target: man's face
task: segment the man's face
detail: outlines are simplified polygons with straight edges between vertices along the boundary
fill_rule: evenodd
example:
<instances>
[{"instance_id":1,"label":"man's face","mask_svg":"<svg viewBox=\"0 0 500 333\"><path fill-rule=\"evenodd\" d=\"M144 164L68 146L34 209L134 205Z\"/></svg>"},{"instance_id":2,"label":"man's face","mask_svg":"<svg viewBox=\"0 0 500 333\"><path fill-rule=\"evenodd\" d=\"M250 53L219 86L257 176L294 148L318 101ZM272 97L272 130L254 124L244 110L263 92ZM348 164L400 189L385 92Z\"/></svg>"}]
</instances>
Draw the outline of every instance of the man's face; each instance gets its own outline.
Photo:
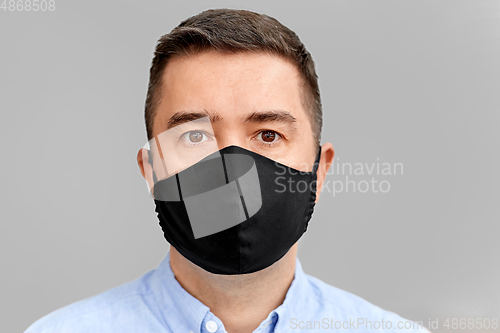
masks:
<instances>
[{"instance_id":1,"label":"man's face","mask_svg":"<svg viewBox=\"0 0 500 333\"><path fill-rule=\"evenodd\" d=\"M299 170L310 171L315 157L316 149L310 120L301 102L301 83L298 70L290 63L274 55L252 53L224 54L214 51L210 51L184 58L174 58L168 64L164 72L162 90L163 95L154 120L153 135L157 135L168 129L168 124L172 117L189 113L205 113L209 116L219 150L232 144L255 152L289 166L296 166Z\"/></svg>"},{"instance_id":2,"label":"man's face","mask_svg":"<svg viewBox=\"0 0 500 333\"><path fill-rule=\"evenodd\" d=\"M214 51L209 51L187 57L177 57L170 60L165 69L162 79L162 97L154 120L153 133L155 137L177 125L200 116L209 117L216 150L232 145L236 145L302 171L311 171L317 151L311 125L311 120L302 103L302 85L299 72L293 64L277 56L263 53L246 52L235 54L224 54ZM191 137L185 137L179 144L186 144L185 150L189 150L188 141L206 139L199 134ZM317 179L321 184L323 179Z\"/></svg>"}]
</instances>

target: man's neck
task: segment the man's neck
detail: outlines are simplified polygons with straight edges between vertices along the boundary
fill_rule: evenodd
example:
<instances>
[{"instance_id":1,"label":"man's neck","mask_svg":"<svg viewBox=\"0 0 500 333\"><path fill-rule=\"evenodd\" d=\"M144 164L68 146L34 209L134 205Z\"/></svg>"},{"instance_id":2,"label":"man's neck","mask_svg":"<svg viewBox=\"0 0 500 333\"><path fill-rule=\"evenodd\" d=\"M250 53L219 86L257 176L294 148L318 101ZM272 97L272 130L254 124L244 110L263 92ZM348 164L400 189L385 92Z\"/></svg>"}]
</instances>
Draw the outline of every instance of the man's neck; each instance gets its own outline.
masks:
<instances>
[{"instance_id":1,"label":"man's neck","mask_svg":"<svg viewBox=\"0 0 500 333\"><path fill-rule=\"evenodd\" d=\"M254 273L239 275L219 275L210 273L193 264L182 256L176 249L171 246L170 255L170 262L172 270L177 280L186 291L210 308L210 311L220 319L229 333L244 333L251 332L257 328L262 321L266 319L270 312L283 303L287 292L294 278L297 244L295 244L284 257L266 269Z\"/></svg>"}]
</instances>

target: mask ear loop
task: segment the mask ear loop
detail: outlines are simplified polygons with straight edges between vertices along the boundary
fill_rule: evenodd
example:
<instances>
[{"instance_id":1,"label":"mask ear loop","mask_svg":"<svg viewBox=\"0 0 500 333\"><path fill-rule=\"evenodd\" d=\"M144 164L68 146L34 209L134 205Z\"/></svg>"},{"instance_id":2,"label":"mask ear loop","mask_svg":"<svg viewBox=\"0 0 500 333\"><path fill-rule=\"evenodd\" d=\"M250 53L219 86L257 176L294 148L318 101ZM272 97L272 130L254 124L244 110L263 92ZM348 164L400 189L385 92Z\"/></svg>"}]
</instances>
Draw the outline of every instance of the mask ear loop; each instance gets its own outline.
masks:
<instances>
[{"instance_id":1,"label":"mask ear loop","mask_svg":"<svg viewBox=\"0 0 500 333\"><path fill-rule=\"evenodd\" d=\"M314 163L312 172L315 173L316 173L319 167L319 165L321 154L321 146L319 146L318 152Z\"/></svg>"},{"instance_id":2,"label":"mask ear loop","mask_svg":"<svg viewBox=\"0 0 500 333\"><path fill-rule=\"evenodd\" d=\"M148 151L148 162L150 165L152 170L153 182L153 187L157 182L158 180L154 171L153 166L153 162L152 155L149 149Z\"/></svg>"},{"instance_id":3,"label":"mask ear loop","mask_svg":"<svg viewBox=\"0 0 500 333\"><path fill-rule=\"evenodd\" d=\"M164 170L165 174L167 174L167 169L159 141L157 137L155 137L156 145L157 145L160 156ZM148 150L148 162L150 165L152 169L153 176L153 180L154 184L156 184L158 180L154 171L153 164L152 155L150 150Z\"/></svg>"},{"instance_id":4,"label":"mask ear loop","mask_svg":"<svg viewBox=\"0 0 500 333\"><path fill-rule=\"evenodd\" d=\"M154 187L158 182L158 180L154 171L153 164L153 160L152 155L150 150L148 150L148 162L150 165L152 170L153 182L153 187L151 191L154 198ZM179 194L180 200L180 201L184 201L182 199L182 195L179 177L177 173L175 175L177 182L177 189ZM163 155L160 147L159 150L161 155L160 159L161 158L165 172L166 175L167 171L167 170L165 162L163 158L162 159Z\"/></svg>"}]
</instances>

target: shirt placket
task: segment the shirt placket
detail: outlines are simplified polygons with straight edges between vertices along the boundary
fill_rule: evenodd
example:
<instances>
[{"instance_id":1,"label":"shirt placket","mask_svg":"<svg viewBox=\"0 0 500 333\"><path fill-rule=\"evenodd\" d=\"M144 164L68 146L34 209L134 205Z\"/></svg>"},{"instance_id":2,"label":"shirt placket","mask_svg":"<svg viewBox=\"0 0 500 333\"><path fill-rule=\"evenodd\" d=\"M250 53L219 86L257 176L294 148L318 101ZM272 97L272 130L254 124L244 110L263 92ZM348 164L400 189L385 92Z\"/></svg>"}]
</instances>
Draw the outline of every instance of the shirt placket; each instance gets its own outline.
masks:
<instances>
[{"instance_id":1,"label":"shirt placket","mask_svg":"<svg viewBox=\"0 0 500 333\"><path fill-rule=\"evenodd\" d=\"M200 333L227 333L223 324L222 321L209 311L206 315L202 322L200 329Z\"/></svg>"}]
</instances>

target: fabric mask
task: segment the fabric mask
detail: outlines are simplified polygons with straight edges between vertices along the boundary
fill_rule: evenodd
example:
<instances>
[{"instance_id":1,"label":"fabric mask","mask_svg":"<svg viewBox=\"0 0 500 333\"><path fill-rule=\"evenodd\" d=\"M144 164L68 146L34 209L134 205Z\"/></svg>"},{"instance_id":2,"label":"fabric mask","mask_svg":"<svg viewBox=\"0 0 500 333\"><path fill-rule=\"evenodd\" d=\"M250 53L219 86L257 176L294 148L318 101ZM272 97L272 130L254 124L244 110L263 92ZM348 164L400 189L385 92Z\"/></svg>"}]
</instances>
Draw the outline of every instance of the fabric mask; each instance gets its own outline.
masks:
<instances>
[{"instance_id":1,"label":"fabric mask","mask_svg":"<svg viewBox=\"0 0 500 333\"><path fill-rule=\"evenodd\" d=\"M268 267L283 257L306 231L315 206L316 192L317 172L321 149L319 149L312 172L300 171L238 146L229 146L220 150L216 150L197 162L160 180L153 171L155 182L152 191L160 225L168 242L186 258L198 266L211 273L228 275L252 273ZM162 156L163 165L168 158Z\"/></svg>"}]
</instances>

